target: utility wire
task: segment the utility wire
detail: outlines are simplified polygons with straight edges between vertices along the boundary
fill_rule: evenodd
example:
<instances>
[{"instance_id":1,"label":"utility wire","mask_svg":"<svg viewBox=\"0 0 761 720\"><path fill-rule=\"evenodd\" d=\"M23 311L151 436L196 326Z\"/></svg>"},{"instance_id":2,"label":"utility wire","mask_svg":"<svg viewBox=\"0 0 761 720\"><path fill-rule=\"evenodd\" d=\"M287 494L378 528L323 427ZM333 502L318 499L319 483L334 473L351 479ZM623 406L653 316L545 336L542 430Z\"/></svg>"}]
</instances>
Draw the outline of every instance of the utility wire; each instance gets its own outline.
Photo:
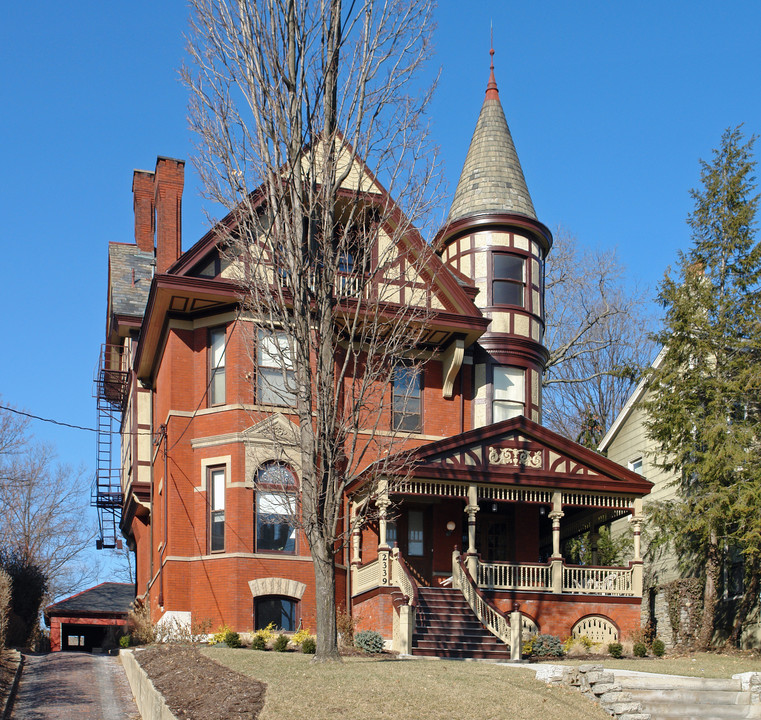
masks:
<instances>
[{"instance_id":1,"label":"utility wire","mask_svg":"<svg viewBox=\"0 0 761 720\"><path fill-rule=\"evenodd\" d=\"M0 409L37 420L69 428L92 432L98 432L95 428L81 426L43 417L15 409L4 405L0 405Z\"/></svg>"}]
</instances>

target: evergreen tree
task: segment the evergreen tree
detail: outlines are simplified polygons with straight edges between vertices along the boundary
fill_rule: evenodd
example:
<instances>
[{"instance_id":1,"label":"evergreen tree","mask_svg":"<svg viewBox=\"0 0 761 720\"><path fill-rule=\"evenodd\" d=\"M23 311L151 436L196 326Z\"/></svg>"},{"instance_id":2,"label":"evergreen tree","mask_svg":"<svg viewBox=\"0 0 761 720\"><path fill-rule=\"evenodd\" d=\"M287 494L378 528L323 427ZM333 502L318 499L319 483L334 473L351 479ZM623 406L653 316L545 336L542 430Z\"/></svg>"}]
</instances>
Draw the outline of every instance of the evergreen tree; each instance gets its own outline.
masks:
<instances>
[{"instance_id":1,"label":"evergreen tree","mask_svg":"<svg viewBox=\"0 0 761 720\"><path fill-rule=\"evenodd\" d=\"M739 127L726 129L710 163L701 160L701 188L690 191L696 206L687 221L692 230L692 249L679 255L679 266L675 277L668 271L658 294L665 310L664 326L656 338L666 349L659 367L652 372L649 400L646 404L649 433L660 445L659 464L677 476L678 499L659 510L660 526L668 531L686 571L704 578L703 619L696 644L706 649L712 641L723 562L729 547L735 546L742 552L746 569L746 593L753 592L753 578L757 580L761 548L761 467L759 445L759 391L761 387L761 332L759 327L761 256L755 221L757 202L752 151L755 137L746 141Z\"/></svg>"}]
</instances>

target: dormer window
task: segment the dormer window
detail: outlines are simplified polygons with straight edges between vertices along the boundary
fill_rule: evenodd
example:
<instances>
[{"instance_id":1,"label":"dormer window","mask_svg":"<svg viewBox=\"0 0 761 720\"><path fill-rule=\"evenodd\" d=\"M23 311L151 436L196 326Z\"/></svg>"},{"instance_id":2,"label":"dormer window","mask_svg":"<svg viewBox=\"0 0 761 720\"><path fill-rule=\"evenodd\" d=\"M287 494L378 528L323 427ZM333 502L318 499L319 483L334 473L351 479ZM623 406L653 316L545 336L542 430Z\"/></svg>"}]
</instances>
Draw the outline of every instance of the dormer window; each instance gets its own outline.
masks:
<instances>
[{"instance_id":1,"label":"dormer window","mask_svg":"<svg viewBox=\"0 0 761 720\"><path fill-rule=\"evenodd\" d=\"M511 254L494 252L492 256L492 305L509 305L524 306L525 268L525 258Z\"/></svg>"}]
</instances>

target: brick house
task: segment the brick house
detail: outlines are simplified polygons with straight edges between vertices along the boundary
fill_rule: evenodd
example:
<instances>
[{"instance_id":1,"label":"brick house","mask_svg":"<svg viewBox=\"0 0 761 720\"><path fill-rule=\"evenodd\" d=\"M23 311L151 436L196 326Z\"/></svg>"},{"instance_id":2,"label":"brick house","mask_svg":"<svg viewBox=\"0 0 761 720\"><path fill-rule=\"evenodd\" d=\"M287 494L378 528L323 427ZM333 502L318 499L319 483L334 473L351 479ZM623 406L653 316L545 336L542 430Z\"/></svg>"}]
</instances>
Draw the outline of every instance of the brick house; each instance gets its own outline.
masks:
<instances>
[{"instance_id":1,"label":"brick house","mask_svg":"<svg viewBox=\"0 0 761 720\"><path fill-rule=\"evenodd\" d=\"M389 412L389 429L404 430L403 452L393 454L379 493L369 491L373 457L346 491L344 521L347 532L368 502L377 508L372 520L354 528L337 566L336 600L366 627L379 630L395 648L416 653L478 655L489 640L448 648L422 635L416 624L440 629L440 635L457 635L429 616L476 613L475 623L509 646L518 627L566 636L574 632L604 639L628 634L639 626L642 576L638 542L642 499L651 487L641 476L541 427L541 378L547 352L543 344L543 272L552 234L537 218L503 111L492 69L484 101L446 225L435 237L431 254L415 231L405 236L405 253L426 253L428 267L418 277L432 311L426 349L430 356L420 373L404 378L405 408L400 422ZM112 472L108 442L99 443L98 497L104 546L115 544L120 531L136 554L138 594L148 601L154 618L207 619L245 631L273 622L286 629L315 628L314 576L305 536L290 527L282 506L293 507L288 489L298 487L298 464L273 453L272 437L277 437L280 449L297 448L293 413L249 380L268 371L266 352L253 348L236 321L241 291L217 246L214 228L183 254L181 247L182 161L159 157L154 172L134 172L135 244L110 243L106 342L98 378L98 402L102 409L104 439L112 428L121 433L119 470ZM572 567L563 560L563 545L573 537L624 516L633 516L634 556L627 567ZM385 192L376 180L361 201L370 203ZM380 392L394 406L396 389L393 382ZM359 157L350 159L370 178Z\"/></svg>"}]
</instances>

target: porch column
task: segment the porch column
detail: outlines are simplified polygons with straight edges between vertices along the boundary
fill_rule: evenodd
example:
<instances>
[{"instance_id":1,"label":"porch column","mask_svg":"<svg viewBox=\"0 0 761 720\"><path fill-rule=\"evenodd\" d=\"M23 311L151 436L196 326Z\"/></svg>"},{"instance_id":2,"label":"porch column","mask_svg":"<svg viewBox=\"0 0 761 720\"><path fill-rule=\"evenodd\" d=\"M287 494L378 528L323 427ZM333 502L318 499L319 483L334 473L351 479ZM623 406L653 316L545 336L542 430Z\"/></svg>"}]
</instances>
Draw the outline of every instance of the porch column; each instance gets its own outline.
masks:
<instances>
[{"instance_id":1,"label":"porch column","mask_svg":"<svg viewBox=\"0 0 761 720\"><path fill-rule=\"evenodd\" d=\"M379 529L379 534L378 557L380 572L380 583L383 587L389 585L390 581L389 547L387 543L387 510L391 503L388 497L388 482L382 479L380 487L380 494L375 503L378 509Z\"/></svg>"},{"instance_id":2,"label":"porch column","mask_svg":"<svg viewBox=\"0 0 761 720\"><path fill-rule=\"evenodd\" d=\"M590 532L591 554L591 565L596 566L599 564L599 558L598 547L600 535L596 527Z\"/></svg>"},{"instance_id":3,"label":"porch column","mask_svg":"<svg viewBox=\"0 0 761 720\"><path fill-rule=\"evenodd\" d=\"M557 491L553 493L553 503L552 510L548 516L552 522L553 553L551 559L552 592L556 594L561 594L563 587L563 559L560 550L560 521L564 514L562 510L562 492Z\"/></svg>"},{"instance_id":4,"label":"porch column","mask_svg":"<svg viewBox=\"0 0 761 720\"><path fill-rule=\"evenodd\" d=\"M468 504L465 509L468 516L468 546L466 562L469 571L475 583L477 583L478 559L476 545L476 514L479 510L477 495L477 487L471 484L468 489Z\"/></svg>"},{"instance_id":5,"label":"porch column","mask_svg":"<svg viewBox=\"0 0 761 720\"><path fill-rule=\"evenodd\" d=\"M641 531L644 518L642 511L642 498L637 498L634 502L634 512L632 516L633 543L634 557L634 561L641 561Z\"/></svg>"},{"instance_id":6,"label":"porch column","mask_svg":"<svg viewBox=\"0 0 761 720\"><path fill-rule=\"evenodd\" d=\"M351 536L351 564L353 567L361 564L360 549L360 539L361 535L360 526L357 520L357 503L353 502L351 504L351 525L352 529Z\"/></svg>"},{"instance_id":7,"label":"porch column","mask_svg":"<svg viewBox=\"0 0 761 720\"><path fill-rule=\"evenodd\" d=\"M632 568L632 590L635 596L641 597L643 593L643 563L641 555L641 531L644 518L642 511L642 498L637 498L634 502L634 512L632 516L633 545L634 557L631 564Z\"/></svg>"}]
</instances>

